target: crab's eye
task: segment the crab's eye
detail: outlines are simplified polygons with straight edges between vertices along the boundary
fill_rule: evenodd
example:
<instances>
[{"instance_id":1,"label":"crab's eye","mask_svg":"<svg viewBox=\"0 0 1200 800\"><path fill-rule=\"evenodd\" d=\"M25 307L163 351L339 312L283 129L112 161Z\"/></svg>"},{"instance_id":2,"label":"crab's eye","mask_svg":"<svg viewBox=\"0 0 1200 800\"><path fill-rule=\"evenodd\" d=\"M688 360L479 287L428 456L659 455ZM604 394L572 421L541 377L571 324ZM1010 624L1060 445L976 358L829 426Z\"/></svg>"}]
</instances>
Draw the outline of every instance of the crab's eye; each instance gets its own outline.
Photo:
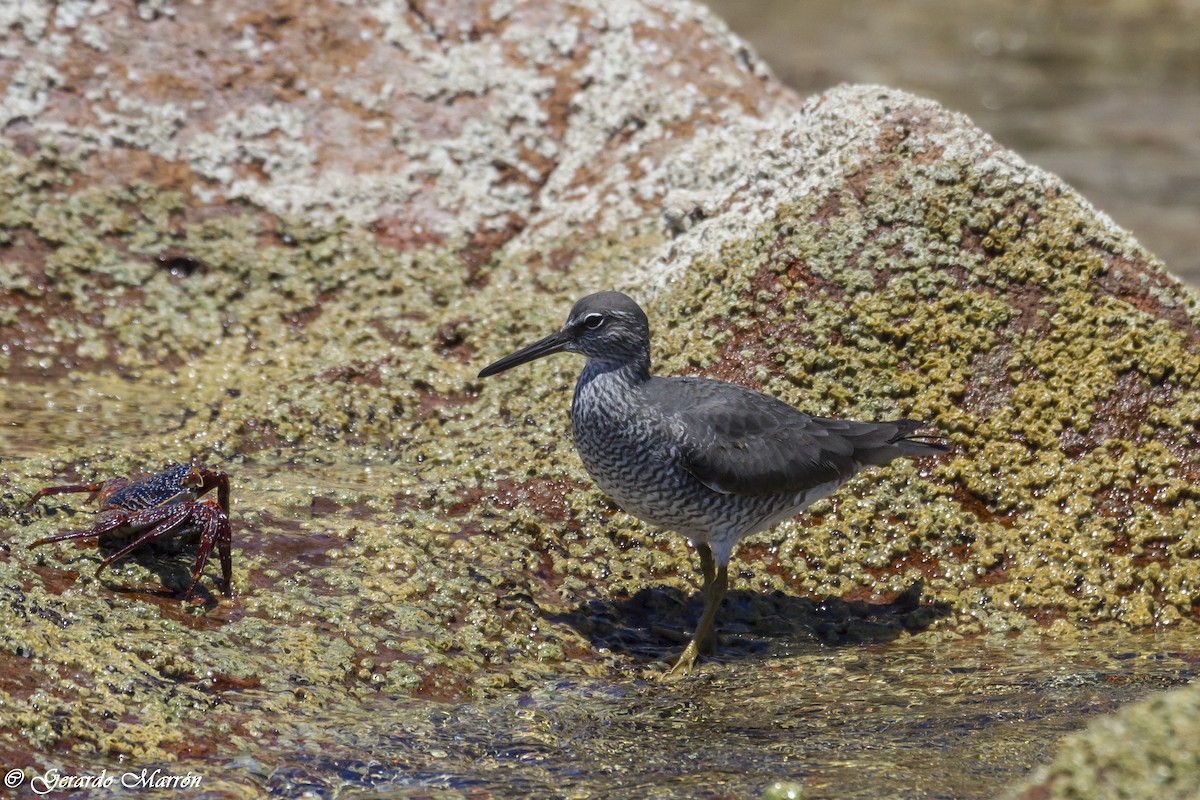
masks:
<instances>
[{"instance_id":1,"label":"crab's eye","mask_svg":"<svg viewBox=\"0 0 1200 800\"><path fill-rule=\"evenodd\" d=\"M594 313L584 317L583 322L584 327L590 330L596 330L603 326L605 318L602 314Z\"/></svg>"}]
</instances>

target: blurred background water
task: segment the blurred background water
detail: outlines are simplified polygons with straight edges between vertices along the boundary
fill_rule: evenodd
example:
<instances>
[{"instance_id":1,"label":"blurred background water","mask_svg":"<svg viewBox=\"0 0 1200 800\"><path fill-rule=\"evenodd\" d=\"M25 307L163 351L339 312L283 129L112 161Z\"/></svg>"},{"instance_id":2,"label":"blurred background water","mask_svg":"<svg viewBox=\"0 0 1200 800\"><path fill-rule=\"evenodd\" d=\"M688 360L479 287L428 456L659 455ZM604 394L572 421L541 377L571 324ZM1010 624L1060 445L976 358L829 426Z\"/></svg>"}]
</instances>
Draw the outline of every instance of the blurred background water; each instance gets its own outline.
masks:
<instances>
[{"instance_id":1,"label":"blurred background water","mask_svg":"<svg viewBox=\"0 0 1200 800\"><path fill-rule=\"evenodd\" d=\"M708 5L755 48L783 81L805 97L840 83L877 83L907 90L969 115L984 130L1029 161L1059 175L1162 259L1174 274L1200 289L1200 0L974 0L908 0L886 3L863 0L709 0Z\"/></svg>"}]
</instances>

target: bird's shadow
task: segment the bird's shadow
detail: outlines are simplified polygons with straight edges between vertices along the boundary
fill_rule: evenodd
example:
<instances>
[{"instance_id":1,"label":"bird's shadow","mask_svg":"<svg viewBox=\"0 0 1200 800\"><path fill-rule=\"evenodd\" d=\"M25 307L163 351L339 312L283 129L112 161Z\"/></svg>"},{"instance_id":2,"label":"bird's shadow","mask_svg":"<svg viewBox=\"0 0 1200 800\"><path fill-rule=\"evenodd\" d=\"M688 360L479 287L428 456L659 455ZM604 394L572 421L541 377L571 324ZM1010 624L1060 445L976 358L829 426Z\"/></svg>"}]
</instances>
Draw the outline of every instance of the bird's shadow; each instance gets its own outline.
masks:
<instances>
[{"instance_id":1,"label":"bird's shadow","mask_svg":"<svg viewBox=\"0 0 1200 800\"><path fill-rule=\"evenodd\" d=\"M950 613L949 603L922 602L923 582L919 580L889 603L875 603L831 597L818 601L777 591L765 593L734 589L726 595L716 618L717 658L725 662L755 657L786 655L814 642L829 646L890 642L904 633L922 630ZM672 659L685 647L701 616L702 600L699 593L688 596L674 587L647 587L626 600L591 600L564 614L553 615L551 619L571 626L598 647L644 662Z\"/></svg>"}]
</instances>

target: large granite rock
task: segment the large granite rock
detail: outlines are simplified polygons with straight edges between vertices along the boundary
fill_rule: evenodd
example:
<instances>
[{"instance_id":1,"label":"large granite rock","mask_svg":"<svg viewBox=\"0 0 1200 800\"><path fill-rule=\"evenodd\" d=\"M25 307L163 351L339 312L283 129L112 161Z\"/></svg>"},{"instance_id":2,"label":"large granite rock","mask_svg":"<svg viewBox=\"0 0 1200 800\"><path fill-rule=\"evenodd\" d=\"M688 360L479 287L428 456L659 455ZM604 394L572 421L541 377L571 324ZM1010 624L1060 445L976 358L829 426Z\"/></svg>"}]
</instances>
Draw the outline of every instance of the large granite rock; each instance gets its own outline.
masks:
<instances>
[{"instance_id":1,"label":"large granite rock","mask_svg":"<svg viewBox=\"0 0 1200 800\"><path fill-rule=\"evenodd\" d=\"M760 388L819 415L929 418L955 440L949 456L866 475L804 517L756 538L737 556L737 588L805 597L890 601L920 581L948 636L1049 626L1061 635L1092 625L1194 625L1200 601L1200 313L1195 296L1078 194L935 104L883 87L842 87L803 101L782 88L744 47L701 8L674 2L380 3L17 5L4 12L0 116L0 359L12 456L0 464L10 550L0 562L9 746L168 758L250 747L297 699L350 705L377 689L439 697L492 692L552 675L605 674L641 663L633 639L668 650L621 600L658 587L691 591L687 546L618 513L590 484L568 442L566 412L575 363L563 356L483 385L473 375L487 360L557 326L577 295L612 286L638 294L651 314L659 370L709 374ZM238 598L202 612L114 587L181 578L135 565L98 585L88 551L23 547L69 522L16 511L37 486L62 479L99 477L194 458L226 466L235 483ZM177 720L232 688L260 690L238 707L213 707L185 738ZM68 713L78 703L136 709L145 725L98 721ZM728 614L753 631L763 607L734 599ZM809 614L788 630L852 635ZM45 692L38 676L70 674L70 690ZM924 627L937 615L913 613L896 626ZM133 649L116 628L152 645Z\"/></svg>"}]
</instances>

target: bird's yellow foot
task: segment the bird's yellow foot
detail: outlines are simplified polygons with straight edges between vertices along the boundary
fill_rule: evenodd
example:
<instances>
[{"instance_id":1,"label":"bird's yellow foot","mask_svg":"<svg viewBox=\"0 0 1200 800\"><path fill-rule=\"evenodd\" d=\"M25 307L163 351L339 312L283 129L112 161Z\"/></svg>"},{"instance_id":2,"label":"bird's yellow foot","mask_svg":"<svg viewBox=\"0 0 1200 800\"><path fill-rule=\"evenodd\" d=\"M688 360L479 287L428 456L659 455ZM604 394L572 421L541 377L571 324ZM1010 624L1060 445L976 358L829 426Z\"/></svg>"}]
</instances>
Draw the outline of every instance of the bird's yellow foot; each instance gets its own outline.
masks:
<instances>
[{"instance_id":1,"label":"bird's yellow foot","mask_svg":"<svg viewBox=\"0 0 1200 800\"><path fill-rule=\"evenodd\" d=\"M685 676L691 672L695 666L699 655L699 648L695 639L692 639L675 663L668 672L663 675L664 679L672 679Z\"/></svg>"}]
</instances>

